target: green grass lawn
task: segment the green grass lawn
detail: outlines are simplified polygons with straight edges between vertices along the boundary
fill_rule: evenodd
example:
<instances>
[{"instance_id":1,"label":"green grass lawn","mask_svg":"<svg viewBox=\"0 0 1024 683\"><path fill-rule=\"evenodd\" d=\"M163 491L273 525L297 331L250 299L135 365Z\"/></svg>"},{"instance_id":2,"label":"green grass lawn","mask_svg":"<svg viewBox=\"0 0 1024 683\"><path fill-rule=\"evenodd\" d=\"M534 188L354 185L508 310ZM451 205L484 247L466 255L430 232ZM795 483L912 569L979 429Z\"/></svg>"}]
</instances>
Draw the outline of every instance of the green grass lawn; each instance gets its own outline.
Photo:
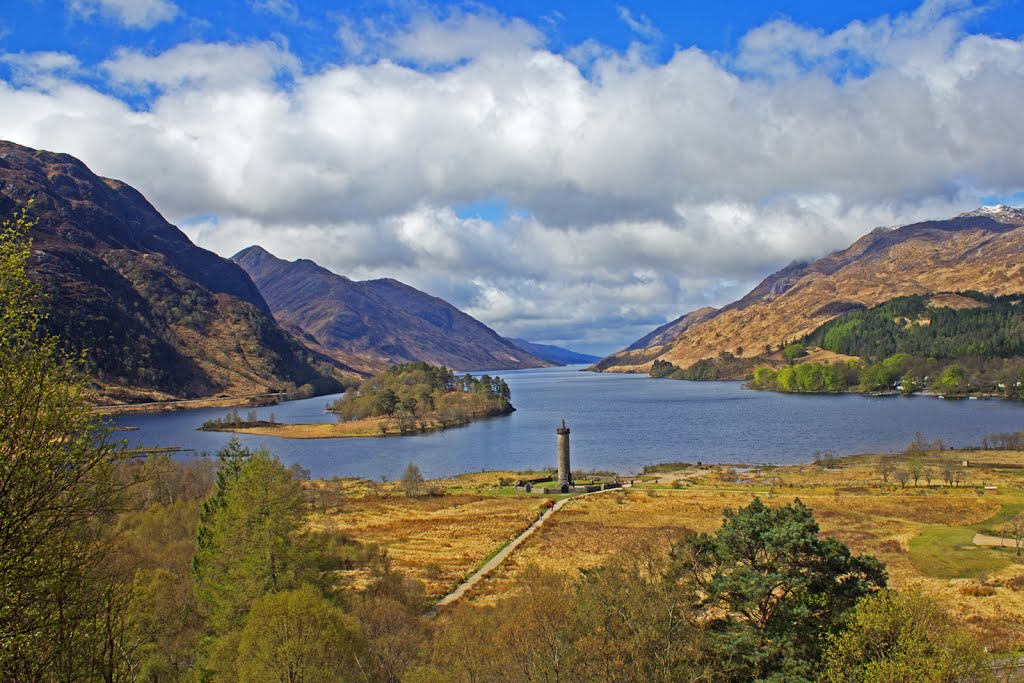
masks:
<instances>
[{"instance_id":1,"label":"green grass lawn","mask_svg":"<svg viewBox=\"0 0 1024 683\"><path fill-rule=\"evenodd\" d=\"M973 546L973 536L978 533L996 534L995 528L1024 511L1024 503L1018 494L1015 500L1004 503L996 515L978 524L960 527L943 525L928 525L910 544L910 558L917 569L926 575L944 579L983 579L990 574L1003 568L1015 561L1012 549L1006 548Z\"/></svg>"},{"instance_id":2,"label":"green grass lawn","mask_svg":"<svg viewBox=\"0 0 1024 683\"><path fill-rule=\"evenodd\" d=\"M915 567L925 575L946 579L964 578L983 579L989 574L1007 566L1012 562L1012 554L1006 550L974 546L972 542L974 535L979 531L974 527L951 527L943 525L936 525L928 527L910 543L910 557Z\"/></svg>"}]
</instances>

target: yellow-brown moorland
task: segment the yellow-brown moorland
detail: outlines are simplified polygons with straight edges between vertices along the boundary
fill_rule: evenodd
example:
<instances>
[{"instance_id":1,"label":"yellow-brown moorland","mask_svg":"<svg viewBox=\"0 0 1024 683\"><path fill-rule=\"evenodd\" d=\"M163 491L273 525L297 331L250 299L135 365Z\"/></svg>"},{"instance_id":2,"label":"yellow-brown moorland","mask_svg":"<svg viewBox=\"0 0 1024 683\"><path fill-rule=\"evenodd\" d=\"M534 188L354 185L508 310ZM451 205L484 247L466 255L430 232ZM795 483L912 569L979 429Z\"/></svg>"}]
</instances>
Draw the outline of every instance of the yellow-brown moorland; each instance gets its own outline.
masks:
<instances>
[{"instance_id":1,"label":"yellow-brown moorland","mask_svg":"<svg viewBox=\"0 0 1024 683\"><path fill-rule=\"evenodd\" d=\"M798 498L812 509L824 535L837 537L855 552L874 555L886 564L894 589L917 587L939 599L993 651L1008 651L1024 639L1024 558L1017 557L1012 533L1016 526L1024 536L1024 520L1024 451L943 451L925 452L917 465L895 456L858 456L807 465L767 467L677 466L638 476L635 486L570 501L469 596L471 600L486 604L516 588L519 575L531 564L573 575L602 563L638 539L663 544L687 532L715 532L725 509L745 506L755 497L780 505ZM398 482L383 484L351 480L309 483L311 488L343 494L344 502L314 516L315 527L343 530L358 541L385 546L393 568L423 582L429 596L440 598L530 524L549 498L515 492L510 484L519 474L488 472L428 483L430 493L417 497L405 497ZM1006 548L974 543L985 536L1007 536ZM355 571L341 580L358 586L366 579Z\"/></svg>"}]
</instances>

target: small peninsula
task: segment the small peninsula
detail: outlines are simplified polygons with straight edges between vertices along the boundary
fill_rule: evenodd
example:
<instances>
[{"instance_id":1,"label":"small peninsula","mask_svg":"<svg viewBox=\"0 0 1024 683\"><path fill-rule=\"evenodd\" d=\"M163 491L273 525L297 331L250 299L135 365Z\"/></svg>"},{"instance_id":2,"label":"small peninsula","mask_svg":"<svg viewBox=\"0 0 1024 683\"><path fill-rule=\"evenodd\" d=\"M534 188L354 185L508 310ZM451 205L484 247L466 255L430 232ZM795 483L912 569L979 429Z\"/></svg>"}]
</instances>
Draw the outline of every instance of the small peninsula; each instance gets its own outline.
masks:
<instances>
[{"instance_id":1,"label":"small peninsula","mask_svg":"<svg viewBox=\"0 0 1024 683\"><path fill-rule=\"evenodd\" d=\"M274 419L258 420L253 412L244 420L235 412L205 423L199 429L207 431L225 431L288 438L319 438L374 437L423 434L436 430L465 425L476 419L506 415L516 410L511 403L511 392L505 380L485 374L477 378L467 374L460 377L448 368L419 361L394 366L346 391L343 396L327 408L339 417L336 423L304 424L281 424Z\"/></svg>"}]
</instances>

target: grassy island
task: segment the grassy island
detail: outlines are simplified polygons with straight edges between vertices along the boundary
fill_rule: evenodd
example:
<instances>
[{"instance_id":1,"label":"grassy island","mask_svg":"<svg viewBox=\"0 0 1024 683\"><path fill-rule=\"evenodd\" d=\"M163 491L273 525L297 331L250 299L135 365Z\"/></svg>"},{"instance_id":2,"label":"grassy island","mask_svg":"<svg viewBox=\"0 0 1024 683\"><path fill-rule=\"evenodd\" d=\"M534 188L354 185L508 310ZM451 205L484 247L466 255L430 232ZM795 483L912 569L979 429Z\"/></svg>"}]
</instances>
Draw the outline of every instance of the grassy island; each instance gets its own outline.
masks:
<instances>
[{"instance_id":1,"label":"grassy island","mask_svg":"<svg viewBox=\"0 0 1024 683\"><path fill-rule=\"evenodd\" d=\"M485 374L477 378L467 374L460 377L447 368L429 365L423 361L395 366L363 382L350 390L327 408L340 418L336 423L310 424L282 424L273 420L258 420L253 412L243 420L236 411L222 418L206 422L199 429L213 431L228 431L286 438L324 438L373 437L420 434L467 424L475 419L505 415L514 411L508 386L501 378Z\"/></svg>"}]
</instances>

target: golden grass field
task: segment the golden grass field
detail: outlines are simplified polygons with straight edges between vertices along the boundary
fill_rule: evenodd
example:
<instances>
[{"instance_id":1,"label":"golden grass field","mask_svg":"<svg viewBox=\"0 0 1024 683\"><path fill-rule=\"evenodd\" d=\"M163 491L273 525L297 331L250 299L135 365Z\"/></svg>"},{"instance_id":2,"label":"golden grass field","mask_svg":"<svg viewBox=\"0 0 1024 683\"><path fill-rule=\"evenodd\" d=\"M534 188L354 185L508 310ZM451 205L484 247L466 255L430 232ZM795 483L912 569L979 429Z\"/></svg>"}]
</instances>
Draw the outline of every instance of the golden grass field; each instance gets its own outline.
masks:
<instances>
[{"instance_id":1,"label":"golden grass field","mask_svg":"<svg viewBox=\"0 0 1024 683\"><path fill-rule=\"evenodd\" d=\"M531 564L571 574L600 564L639 538L662 544L687 532L712 532L720 525L723 509L745 506L757 495L770 504L783 504L798 498L812 509L824 535L835 536L857 553L872 554L887 564L892 588L919 587L945 604L961 623L968 625L993 651L1007 651L1024 642L1024 563L1014 556L1014 549L973 546L974 533L996 531L1004 521L1024 512L1024 453L1000 451L944 451L940 457L970 462L959 487L943 487L937 465L931 482L882 485L877 456L859 456L840 460L831 468L814 465L757 468L693 467L641 477L633 489L609 492L571 501L518 549L492 576L478 585L470 599L486 604L514 588L521 571ZM357 540L385 545L395 568L425 582L429 596L440 597L533 521L544 496L520 494L498 484L517 475L492 471L429 484L446 495L406 499L394 483L375 492L365 482L319 482L315 485L351 487L342 512L317 515L315 525L347 530ZM980 494L982 485L997 485L998 493Z\"/></svg>"},{"instance_id":2,"label":"golden grass field","mask_svg":"<svg viewBox=\"0 0 1024 683\"><path fill-rule=\"evenodd\" d=\"M361 420L316 424L280 424L270 427L232 428L228 431L240 433L295 439L333 438L356 437L360 438L389 436L398 434L398 429L394 421L387 418L366 418Z\"/></svg>"}]
</instances>

